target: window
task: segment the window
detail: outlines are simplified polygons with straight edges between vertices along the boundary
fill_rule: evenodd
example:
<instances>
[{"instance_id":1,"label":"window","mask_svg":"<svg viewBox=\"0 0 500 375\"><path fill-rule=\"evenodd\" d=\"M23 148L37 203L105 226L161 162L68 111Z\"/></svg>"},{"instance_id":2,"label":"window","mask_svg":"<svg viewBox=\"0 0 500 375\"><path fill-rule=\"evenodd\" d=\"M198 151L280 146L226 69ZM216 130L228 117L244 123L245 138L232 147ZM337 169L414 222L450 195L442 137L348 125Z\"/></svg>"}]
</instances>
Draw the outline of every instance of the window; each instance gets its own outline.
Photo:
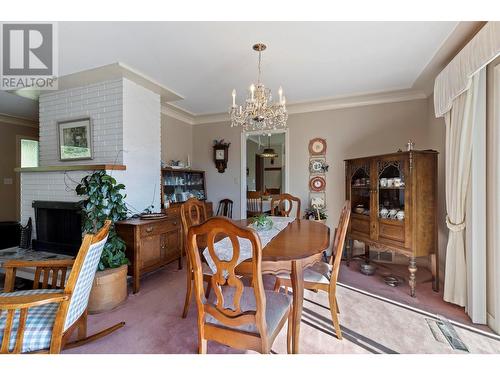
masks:
<instances>
[{"instance_id":1,"label":"window","mask_svg":"<svg viewBox=\"0 0 500 375\"><path fill-rule=\"evenodd\" d=\"M35 140L27 139L21 139L21 168L28 167L39 167L39 142Z\"/></svg>"}]
</instances>

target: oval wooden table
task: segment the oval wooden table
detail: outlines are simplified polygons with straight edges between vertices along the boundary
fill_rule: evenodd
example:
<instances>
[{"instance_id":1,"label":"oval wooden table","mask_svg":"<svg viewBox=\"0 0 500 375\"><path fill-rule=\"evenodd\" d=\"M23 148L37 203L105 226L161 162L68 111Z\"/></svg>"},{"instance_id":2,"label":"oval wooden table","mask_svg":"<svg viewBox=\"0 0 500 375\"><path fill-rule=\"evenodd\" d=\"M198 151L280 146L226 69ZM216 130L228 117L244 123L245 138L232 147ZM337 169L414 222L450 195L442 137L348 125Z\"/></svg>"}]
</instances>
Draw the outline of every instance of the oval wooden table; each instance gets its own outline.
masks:
<instances>
[{"instance_id":1,"label":"oval wooden table","mask_svg":"<svg viewBox=\"0 0 500 375\"><path fill-rule=\"evenodd\" d=\"M276 275L282 273L290 273L293 293L292 334L291 353L299 353L299 346L300 326L303 304L304 291L303 280L303 270L307 267L321 260L322 252L329 247L330 237L330 230L326 225L312 221L301 219L297 219L292 222L267 244L262 251L262 272L265 274L271 274ZM251 263L245 261L237 266L236 272L242 274L252 274ZM248 226L249 220L236 220L235 222L242 226Z\"/></svg>"}]
</instances>

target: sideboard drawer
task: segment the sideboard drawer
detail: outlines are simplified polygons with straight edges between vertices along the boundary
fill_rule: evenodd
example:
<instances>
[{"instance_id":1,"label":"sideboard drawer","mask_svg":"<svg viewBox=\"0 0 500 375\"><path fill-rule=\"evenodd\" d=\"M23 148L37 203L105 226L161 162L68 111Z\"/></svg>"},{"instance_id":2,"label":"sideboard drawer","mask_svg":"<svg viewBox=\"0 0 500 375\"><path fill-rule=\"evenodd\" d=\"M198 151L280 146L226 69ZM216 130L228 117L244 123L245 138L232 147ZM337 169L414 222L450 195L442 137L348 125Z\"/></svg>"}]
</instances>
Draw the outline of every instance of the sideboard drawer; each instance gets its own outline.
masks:
<instances>
[{"instance_id":1,"label":"sideboard drawer","mask_svg":"<svg viewBox=\"0 0 500 375\"><path fill-rule=\"evenodd\" d=\"M179 220L164 220L156 222L155 223L152 219L151 223L145 224L140 227L140 232L141 236L153 236L161 234L167 231L172 230L176 228L180 225Z\"/></svg>"}]
</instances>

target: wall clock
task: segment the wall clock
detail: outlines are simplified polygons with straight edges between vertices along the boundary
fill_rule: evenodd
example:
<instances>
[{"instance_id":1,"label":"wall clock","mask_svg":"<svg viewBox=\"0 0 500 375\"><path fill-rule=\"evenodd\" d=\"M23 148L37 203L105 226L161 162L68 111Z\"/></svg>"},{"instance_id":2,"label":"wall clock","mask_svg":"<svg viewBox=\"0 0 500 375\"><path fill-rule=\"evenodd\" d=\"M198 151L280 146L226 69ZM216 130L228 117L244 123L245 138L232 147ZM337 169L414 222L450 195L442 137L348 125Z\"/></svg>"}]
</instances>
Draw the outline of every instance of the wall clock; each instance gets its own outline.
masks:
<instances>
[{"instance_id":1,"label":"wall clock","mask_svg":"<svg viewBox=\"0 0 500 375\"><path fill-rule=\"evenodd\" d=\"M230 143L225 143L224 140L215 140L214 143L213 147L214 151L214 161L217 169L219 173L224 173L225 169L227 168L228 156L228 150Z\"/></svg>"},{"instance_id":2,"label":"wall clock","mask_svg":"<svg viewBox=\"0 0 500 375\"><path fill-rule=\"evenodd\" d=\"M320 176L315 176L310 179L309 184L310 190L314 192L320 192L324 191L326 186L326 182L324 178Z\"/></svg>"},{"instance_id":3,"label":"wall clock","mask_svg":"<svg viewBox=\"0 0 500 375\"><path fill-rule=\"evenodd\" d=\"M326 144L326 140L321 138L313 138L309 143L309 152L311 156L314 156L325 155L327 146Z\"/></svg>"}]
</instances>

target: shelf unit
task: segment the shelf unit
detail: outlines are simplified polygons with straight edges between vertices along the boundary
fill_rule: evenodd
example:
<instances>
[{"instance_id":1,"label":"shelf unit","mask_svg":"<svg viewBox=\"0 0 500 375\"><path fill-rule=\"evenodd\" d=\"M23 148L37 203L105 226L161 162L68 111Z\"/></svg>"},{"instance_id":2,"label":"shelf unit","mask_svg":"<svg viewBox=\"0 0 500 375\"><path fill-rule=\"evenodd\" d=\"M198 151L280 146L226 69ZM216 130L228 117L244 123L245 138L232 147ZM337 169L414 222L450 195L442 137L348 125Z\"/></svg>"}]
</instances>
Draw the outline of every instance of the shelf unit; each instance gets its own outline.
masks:
<instances>
[{"instance_id":1,"label":"shelf unit","mask_svg":"<svg viewBox=\"0 0 500 375\"><path fill-rule=\"evenodd\" d=\"M161 183L162 189L161 200L162 208L166 208L166 203L172 204L175 203L182 203L191 197L195 197L201 200L205 201L207 196L206 189L205 172L201 170L166 168L161 168Z\"/></svg>"}]
</instances>

